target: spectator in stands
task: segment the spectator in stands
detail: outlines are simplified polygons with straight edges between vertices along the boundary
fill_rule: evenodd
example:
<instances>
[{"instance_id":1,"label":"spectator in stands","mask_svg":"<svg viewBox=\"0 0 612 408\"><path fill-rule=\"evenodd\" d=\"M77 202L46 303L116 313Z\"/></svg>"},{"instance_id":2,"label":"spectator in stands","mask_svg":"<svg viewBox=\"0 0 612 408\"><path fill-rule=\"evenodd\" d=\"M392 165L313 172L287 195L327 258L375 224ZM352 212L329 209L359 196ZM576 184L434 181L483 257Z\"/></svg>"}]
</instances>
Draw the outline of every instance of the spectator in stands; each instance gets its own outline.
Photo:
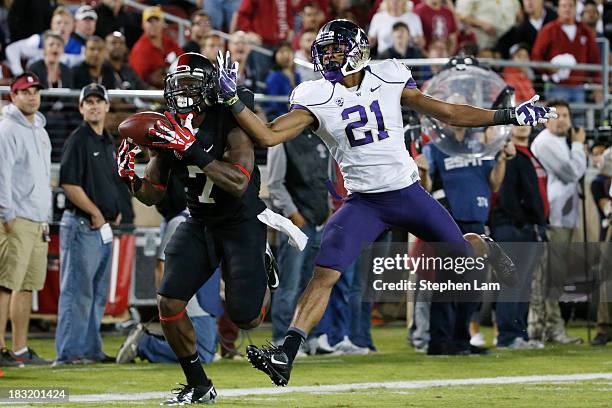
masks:
<instances>
[{"instance_id":1,"label":"spectator in stands","mask_svg":"<svg viewBox=\"0 0 612 408\"><path fill-rule=\"evenodd\" d=\"M72 37L78 41L82 46L83 50L85 48L88 38L95 34L96 29L97 15L94 9L90 6L85 5L76 10L75 17L75 28Z\"/></svg>"},{"instance_id":2,"label":"spectator in stands","mask_svg":"<svg viewBox=\"0 0 612 408\"><path fill-rule=\"evenodd\" d=\"M229 31L236 13L241 4L241 0L196 0L199 7L202 7L202 1L203 3L204 11L210 16L212 25L216 30Z\"/></svg>"},{"instance_id":3,"label":"spectator in stands","mask_svg":"<svg viewBox=\"0 0 612 408\"><path fill-rule=\"evenodd\" d=\"M314 31L317 32L325 21L325 13L321 9L319 3L312 1L314 2L307 2L303 7L300 13L301 23L300 31L295 35L292 41L292 46L294 50L298 50L300 47L300 39L304 32Z\"/></svg>"},{"instance_id":4,"label":"spectator in stands","mask_svg":"<svg viewBox=\"0 0 612 408\"><path fill-rule=\"evenodd\" d=\"M289 96L295 87L301 83L301 79L300 74L296 71L294 61L294 53L289 43L286 42L280 45L274 52L273 57L274 65L266 80L266 95L281 96ZM289 105L285 102L267 102L264 107L270 120L288 112Z\"/></svg>"},{"instance_id":5,"label":"spectator in stands","mask_svg":"<svg viewBox=\"0 0 612 408\"><path fill-rule=\"evenodd\" d=\"M377 56L378 59L386 59L390 58L401 59L409 59L424 58L424 57L419 48L415 47L411 41L409 28L404 22L398 21L392 26L393 40L392 46ZM431 76L431 72L427 66L411 68L413 78L414 78L420 86L424 78L428 78Z\"/></svg>"},{"instance_id":6,"label":"spectator in stands","mask_svg":"<svg viewBox=\"0 0 612 408\"><path fill-rule=\"evenodd\" d=\"M313 30L308 30L301 33L299 49L295 53L295 59L311 64L312 59L311 54L311 47L316 37L317 32ZM321 72L315 72L313 67L296 64L296 70L300 75L303 81L314 80L322 78Z\"/></svg>"},{"instance_id":7,"label":"spectator in stands","mask_svg":"<svg viewBox=\"0 0 612 408\"><path fill-rule=\"evenodd\" d=\"M54 13L51 22L51 30L63 37L65 46L61 62L71 67L82 60L81 46L79 42L71 36L74 26L74 20L72 14L66 9L62 7L58 7ZM43 43L42 34L35 34L25 39L9 44L6 50L6 55L10 69L14 75L19 75L23 73L22 60L27 60L26 66L38 60L43 58L43 51L42 47Z\"/></svg>"},{"instance_id":8,"label":"spectator in stands","mask_svg":"<svg viewBox=\"0 0 612 408\"><path fill-rule=\"evenodd\" d=\"M508 30L515 24L518 15L521 9L521 6L518 0L499 0L495 1L485 0L457 0L456 5L455 12L460 21L472 29L476 35L478 45L480 49L492 48L497 44L497 40Z\"/></svg>"},{"instance_id":9,"label":"spectator in stands","mask_svg":"<svg viewBox=\"0 0 612 408\"><path fill-rule=\"evenodd\" d=\"M63 37L49 30L43 34L43 59L36 61L29 67L30 71L36 74L45 88L73 88L73 78L71 69L61 61L64 53L64 41ZM40 110L46 119L46 126L51 140L52 148L52 161L59 160L59 155L65 138L71 130L69 122L70 118L74 117L73 111L76 106L72 106L71 99L55 97L46 97L42 102Z\"/></svg>"},{"instance_id":10,"label":"spectator in stands","mask_svg":"<svg viewBox=\"0 0 612 408\"><path fill-rule=\"evenodd\" d=\"M293 34L293 8L290 0L269 1L261 0L243 0L237 13L237 29L256 35L259 39L260 44L270 49L286 41L291 41Z\"/></svg>"},{"instance_id":11,"label":"spectator in stands","mask_svg":"<svg viewBox=\"0 0 612 408\"><path fill-rule=\"evenodd\" d=\"M548 218L549 207L547 195L547 176L544 168L529 149L528 144L531 127L512 126L512 140L516 149L516 157L507 163L505 176L497 195L490 222L493 238L501 244L516 266L518 284L512 288L503 284L496 300L497 347L515 349L543 348L544 344L536 340L529 340L527 329L527 315L533 274L538 265L544 249L542 245L520 245L515 243L541 242L546 240L545 231Z\"/></svg>"},{"instance_id":12,"label":"spectator in stands","mask_svg":"<svg viewBox=\"0 0 612 408\"><path fill-rule=\"evenodd\" d=\"M523 0L524 15L522 20L500 37L496 49L505 59L512 58L508 51L514 44L523 43L532 45L535 41L537 34L542 27L546 24L557 19L557 13L551 8L545 7L544 0Z\"/></svg>"},{"instance_id":13,"label":"spectator in stands","mask_svg":"<svg viewBox=\"0 0 612 408\"><path fill-rule=\"evenodd\" d=\"M368 35L371 45L377 47L378 54L383 53L393 46L394 38L393 28L395 23L402 22L408 27L409 40L417 47L422 49L425 45L425 41L421 19L414 13L408 9L408 2L404 0L385 0L382 3L378 12L373 17L370 24Z\"/></svg>"},{"instance_id":14,"label":"spectator in stands","mask_svg":"<svg viewBox=\"0 0 612 408\"><path fill-rule=\"evenodd\" d=\"M249 57L251 50L247 35L242 31L237 31L232 34L228 43L228 50L230 51L232 60L239 63L239 71L238 80L240 84L245 86L254 92L255 89L255 80L252 71L253 67L249 63L248 57Z\"/></svg>"},{"instance_id":15,"label":"spectator in stands","mask_svg":"<svg viewBox=\"0 0 612 408\"><path fill-rule=\"evenodd\" d=\"M427 52L427 56L430 58L449 58L450 54L448 47L448 42L444 40L433 40L429 45ZM434 75L441 71L444 65L432 65L431 68L432 74Z\"/></svg>"},{"instance_id":16,"label":"spectator in stands","mask_svg":"<svg viewBox=\"0 0 612 408\"><path fill-rule=\"evenodd\" d=\"M122 32L125 37L128 48L131 48L138 39L142 33L139 14L128 11L121 0L103 0L94 8L98 18L97 20L95 34L101 38L105 38L110 34L116 31Z\"/></svg>"},{"instance_id":17,"label":"spectator in stands","mask_svg":"<svg viewBox=\"0 0 612 408\"><path fill-rule=\"evenodd\" d=\"M570 64L581 63L600 64L599 52L593 35L590 30L585 24L575 21L576 11L575 0L559 0L558 19L545 25L538 34L532 50L532 60ZM546 98L550 100L556 98L564 100L570 103L584 103L587 98L583 84L587 82L600 82L599 72L575 70L563 68L558 70L545 70L553 84L546 92ZM599 101L602 95L596 92L595 97Z\"/></svg>"},{"instance_id":18,"label":"spectator in stands","mask_svg":"<svg viewBox=\"0 0 612 408\"><path fill-rule=\"evenodd\" d=\"M27 72L15 78L11 85L11 104L3 108L3 118L0 122L0 366L26 364L49 364L47 360L40 358L27 344L33 291L42 290L46 279L49 232L48 220L51 201L51 145L45 128L45 117L39 112L41 83L34 74ZM6 348L5 340L6 326L9 315L11 320L13 353Z\"/></svg>"},{"instance_id":19,"label":"spectator in stands","mask_svg":"<svg viewBox=\"0 0 612 408\"><path fill-rule=\"evenodd\" d=\"M113 88L115 84L115 79L113 69L110 64L106 61L106 45L103 39L95 35L88 38L86 43L85 54L85 60L81 63L72 68L74 88L82 88L87 85L93 83L101 84L106 88Z\"/></svg>"},{"instance_id":20,"label":"spectator in stands","mask_svg":"<svg viewBox=\"0 0 612 408\"><path fill-rule=\"evenodd\" d=\"M107 57L114 76L114 85L110 87L113 89L132 89L141 90L148 89L148 85L139 77L127 62L128 49L126 42L126 37L120 32L116 31L107 35L105 40Z\"/></svg>"},{"instance_id":21,"label":"spectator in stands","mask_svg":"<svg viewBox=\"0 0 612 408\"><path fill-rule=\"evenodd\" d=\"M568 250L579 223L579 180L584 176L586 168L585 139L585 129L576 130L572 127L570 106L566 100L552 100L546 105L557 109L558 118L548 121L544 130L537 135L531 146L531 150L548 174L547 189L550 206L550 228L548 232L548 238L551 243L549 247L549 261L544 275L535 277L534 282L545 282L540 288L533 287L534 293L530 306L529 337L564 344L582 343L581 337L568 336L559 307L559 299L562 294L569 263ZM571 147L568 146L568 138L571 142ZM560 16L565 11L560 10Z\"/></svg>"},{"instance_id":22,"label":"spectator in stands","mask_svg":"<svg viewBox=\"0 0 612 408\"><path fill-rule=\"evenodd\" d=\"M170 65L183 51L176 42L169 37L163 34L164 21L161 8L159 7L149 7L143 11L142 18L142 22L144 33L136 43L130 53L129 60L130 64L136 73L148 84L158 89L162 89L165 75L167 69Z\"/></svg>"},{"instance_id":23,"label":"spectator in stands","mask_svg":"<svg viewBox=\"0 0 612 408\"><path fill-rule=\"evenodd\" d=\"M73 88L72 72L68 66L61 62L62 57L64 53L64 38L60 35L52 31L48 30L42 35L43 49L43 59L37 61L30 65L29 70L37 75L43 88Z\"/></svg>"},{"instance_id":24,"label":"spectator in stands","mask_svg":"<svg viewBox=\"0 0 612 408\"><path fill-rule=\"evenodd\" d=\"M8 22L11 42L13 42L30 37L31 35L42 32L49 28L49 23L52 17L55 1L45 0L13 0L10 6L8 14Z\"/></svg>"},{"instance_id":25,"label":"spectator in stands","mask_svg":"<svg viewBox=\"0 0 612 408\"><path fill-rule=\"evenodd\" d=\"M110 279L113 232L109 223L117 225L122 221L119 206L119 189L123 185L118 176L113 139L104 128L105 117L110 108L108 94L103 86L93 83L82 88L79 100L79 109L84 121L70 136L65 144L61 162L59 182L67 196L66 209L63 214L60 229L60 259L61 279L56 336L57 361L53 365L115 361L102 351L102 342L99 330L107 301Z\"/></svg>"},{"instance_id":26,"label":"spectator in stands","mask_svg":"<svg viewBox=\"0 0 612 408\"><path fill-rule=\"evenodd\" d=\"M597 4L592 0L588 0L583 3L582 10L580 14L581 20L591 31L594 37L603 37L603 32L598 31L598 27L600 19L600 13Z\"/></svg>"},{"instance_id":27,"label":"spectator in stands","mask_svg":"<svg viewBox=\"0 0 612 408\"><path fill-rule=\"evenodd\" d=\"M216 65L216 59L219 51L225 52L225 41L219 35L215 34L208 34L203 38L202 43L202 47L200 53L208 58L212 63Z\"/></svg>"},{"instance_id":28,"label":"spectator in stands","mask_svg":"<svg viewBox=\"0 0 612 408\"><path fill-rule=\"evenodd\" d=\"M199 53L203 45L203 41L206 35L210 33L212 29L210 18L203 10L198 10L191 15L191 26L189 32L189 41L183 46L184 52L194 52Z\"/></svg>"},{"instance_id":29,"label":"spectator in stands","mask_svg":"<svg viewBox=\"0 0 612 408\"><path fill-rule=\"evenodd\" d=\"M442 4L442 0L426 0L416 5L413 12L420 17L426 42L426 48L429 49L431 43L436 40L444 40L449 53L454 53L457 47L457 40L458 28L452 11L447 7Z\"/></svg>"},{"instance_id":30,"label":"spectator in stands","mask_svg":"<svg viewBox=\"0 0 612 408\"><path fill-rule=\"evenodd\" d=\"M272 340L275 344L282 343L284 335L289 326L297 300L314 271L314 260L319 248L323 226L330 212L326 183L330 159L323 142L308 128L296 138L268 149L268 187L272 206L288 218L308 236L308 241L304 250L300 251L288 244L287 235L281 234L278 255L280 282L274 294L271 307L272 329Z\"/></svg>"},{"instance_id":31,"label":"spectator in stands","mask_svg":"<svg viewBox=\"0 0 612 408\"><path fill-rule=\"evenodd\" d=\"M534 75L533 71L528 67L505 67L503 71L502 75L507 84L515 89L515 96L517 104L527 101L533 97L536 93L533 86L532 79ZM524 44L516 44L509 50L513 61L522 62L530 62L529 45L522 43Z\"/></svg>"}]
</instances>

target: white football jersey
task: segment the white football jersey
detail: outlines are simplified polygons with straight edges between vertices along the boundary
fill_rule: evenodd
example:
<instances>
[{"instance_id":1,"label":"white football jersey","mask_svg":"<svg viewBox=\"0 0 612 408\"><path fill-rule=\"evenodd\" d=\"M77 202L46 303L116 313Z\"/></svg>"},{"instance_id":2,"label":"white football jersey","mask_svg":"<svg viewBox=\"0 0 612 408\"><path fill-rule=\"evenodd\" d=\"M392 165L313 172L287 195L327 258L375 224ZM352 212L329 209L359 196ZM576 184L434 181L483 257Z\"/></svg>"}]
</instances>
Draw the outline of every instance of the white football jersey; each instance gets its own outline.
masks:
<instances>
[{"instance_id":1,"label":"white football jersey","mask_svg":"<svg viewBox=\"0 0 612 408\"><path fill-rule=\"evenodd\" d=\"M416 88L410 69L395 60L387 60L380 63L370 65L364 69L365 75L360 86L354 89L348 89L340 83L333 84L325 79L304 82L294 89L290 99L291 109L305 109L312 113L318 121L315 132L325 143L341 169L346 189L350 192L373 193L398 190L406 187L419 180L418 169L405 146L400 99L403 88Z\"/></svg>"}]
</instances>

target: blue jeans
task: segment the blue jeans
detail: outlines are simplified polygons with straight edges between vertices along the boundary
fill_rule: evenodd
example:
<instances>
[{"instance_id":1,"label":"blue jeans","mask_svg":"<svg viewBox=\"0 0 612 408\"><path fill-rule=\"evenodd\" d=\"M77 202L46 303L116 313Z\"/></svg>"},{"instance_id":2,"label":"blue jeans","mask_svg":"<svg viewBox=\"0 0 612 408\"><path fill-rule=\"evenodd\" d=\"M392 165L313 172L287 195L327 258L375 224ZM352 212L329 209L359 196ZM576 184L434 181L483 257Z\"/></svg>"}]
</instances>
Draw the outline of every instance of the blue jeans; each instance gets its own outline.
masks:
<instances>
[{"instance_id":1,"label":"blue jeans","mask_svg":"<svg viewBox=\"0 0 612 408\"><path fill-rule=\"evenodd\" d=\"M216 348L217 333L216 320L213 316L196 316L198 317L190 317L196 334L197 344L196 342L197 351L202 362L207 364L213 361ZM143 336L139 342L137 350L140 358L145 359L152 363L177 363L178 359L168 343L162 335L155 335L147 333Z\"/></svg>"},{"instance_id":2,"label":"blue jeans","mask_svg":"<svg viewBox=\"0 0 612 408\"><path fill-rule=\"evenodd\" d=\"M60 229L60 295L58 309L58 322L56 332L56 352L58 361L69 361L85 358L101 361L105 356L102 350L101 336L99 331L106 304L110 280L112 243L103 244L99 230L92 230L90 220L65 211L62 217Z\"/></svg>"},{"instance_id":3,"label":"blue jeans","mask_svg":"<svg viewBox=\"0 0 612 408\"><path fill-rule=\"evenodd\" d=\"M363 277L358 269L354 274L353 283L350 289L349 294L350 311L351 315L350 322L350 333L349 337L354 344L360 347L366 347L372 350L375 350L371 334L371 324L372 302L363 300L362 297L363 285L364 287Z\"/></svg>"},{"instance_id":4,"label":"blue jeans","mask_svg":"<svg viewBox=\"0 0 612 408\"><path fill-rule=\"evenodd\" d=\"M213 28L221 31L225 25L228 29L229 27L233 16L237 11L242 0L206 0L204 3L204 10L210 17Z\"/></svg>"},{"instance_id":5,"label":"blue jeans","mask_svg":"<svg viewBox=\"0 0 612 408\"><path fill-rule=\"evenodd\" d=\"M316 327L316 332L320 335L327 334L329 345L333 346L343 340L345 336L349 336L352 318L351 302L351 290L356 272L356 265L358 261L356 259L343 273L332 289L327 307L324 314Z\"/></svg>"},{"instance_id":6,"label":"blue jeans","mask_svg":"<svg viewBox=\"0 0 612 408\"><path fill-rule=\"evenodd\" d=\"M538 240L538 232L533 224L527 224L521 228L511 225L493 226L492 234L515 264L519 283L514 287L509 287L502 284L495 307L497 324L499 332L497 339L497 346L507 346L512 343L515 338L520 337L528 341L527 326L527 317L529 302L518 302L517 299L528 299L531 288L533 273L539 259L543 251L543 247L534 243ZM527 242L535 242L531 245L504 244L507 243L525 243ZM541 228L542 234L545 229Z\"/></svg>"},{"instance_id":7,"label":"blue jeans","mask_svg":"<svg viewBox=\"0 0 612 408\"><path fill-rule=\"evenodd\" d=\"M278 261L280 272L280 283L273 296L271 308L272 332L272 339L276 342L283 339L291 322L298 299L313 274L314 268L314 260L319 250L322 230L317 231L315 226L308 223L301 229L308 236L308 242L304 250L300 251L288 244L288 237L284 234L280 236L281 241L279 246Z\"/></svg>"}]
</instances>

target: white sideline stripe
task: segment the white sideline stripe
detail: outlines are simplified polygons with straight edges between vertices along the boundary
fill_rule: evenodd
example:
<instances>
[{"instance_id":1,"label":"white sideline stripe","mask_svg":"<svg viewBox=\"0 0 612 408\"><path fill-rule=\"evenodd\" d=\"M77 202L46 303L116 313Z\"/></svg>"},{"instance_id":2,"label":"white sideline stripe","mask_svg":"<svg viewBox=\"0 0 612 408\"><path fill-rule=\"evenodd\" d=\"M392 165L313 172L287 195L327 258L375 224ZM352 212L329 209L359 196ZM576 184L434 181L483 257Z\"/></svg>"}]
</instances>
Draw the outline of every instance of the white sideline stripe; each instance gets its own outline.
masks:
<instances>
[{"instance_id":1,"label":"white sideline stripe","mask_svg":"<svg viewBox=\"0 0 612 408\"><path fill-rule=\"evenodd\" d=\"M535 383L578 381L601 379L612 380L612 373L589 373L585 374L555 375L528 376L498 377L439 380L411 381L341 384L313 386L279 387L252 388L242 389L228 389L218 390L219 397L236 397L250 395L273 395L295 393L326 392L339 392L360 389L388 388L395 389L417 389L448 386L484 385ZM170 394L169 392L148 392L144 393L125 394L121 393L107 394L79 395L70 396L70 402L130 401L167 398Z\"/></svg>"}]
</instances>

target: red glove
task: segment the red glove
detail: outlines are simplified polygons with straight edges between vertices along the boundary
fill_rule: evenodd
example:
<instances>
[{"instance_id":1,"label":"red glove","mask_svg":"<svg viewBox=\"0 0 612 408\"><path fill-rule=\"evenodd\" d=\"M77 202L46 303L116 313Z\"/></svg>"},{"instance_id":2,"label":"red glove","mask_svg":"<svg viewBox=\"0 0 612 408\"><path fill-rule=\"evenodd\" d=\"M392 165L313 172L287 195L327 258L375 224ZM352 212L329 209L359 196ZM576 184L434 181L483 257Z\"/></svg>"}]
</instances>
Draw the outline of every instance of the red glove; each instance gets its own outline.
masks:
<instances>
[{"instance_id":1,"label":"red glove","mask_svg":"<svg viewBox=\"0 0 612 408\"><path fill-rule=\"evenodd\" d=\"M124 139L121 143L118 150L117 158L118 174L127 185L131 192L133 193L139 189L143 181L136 174L134 169L135 165L135 156L141 152L141 148L137 145L133 147Z\"/></svg>"},{"instance_id":2,"label":"red glove","mask_svg":"<svg viewBox=\"0 0 612 408\"><path fill-rule=\"evenodd\" d=\"M194 134L194 130L192 126L193 113L188 115L185 120L184 126L180 126L176 121L173 115L169 112L164 112L164 114L168 119L172 125L172 129L161 121L157 121L153 129L149 129L149 135L160 138L166 141L166 143L159 146L168 148L173 150L181 156L191 147L196 140Z\"/></svg>"}]
</instances>

